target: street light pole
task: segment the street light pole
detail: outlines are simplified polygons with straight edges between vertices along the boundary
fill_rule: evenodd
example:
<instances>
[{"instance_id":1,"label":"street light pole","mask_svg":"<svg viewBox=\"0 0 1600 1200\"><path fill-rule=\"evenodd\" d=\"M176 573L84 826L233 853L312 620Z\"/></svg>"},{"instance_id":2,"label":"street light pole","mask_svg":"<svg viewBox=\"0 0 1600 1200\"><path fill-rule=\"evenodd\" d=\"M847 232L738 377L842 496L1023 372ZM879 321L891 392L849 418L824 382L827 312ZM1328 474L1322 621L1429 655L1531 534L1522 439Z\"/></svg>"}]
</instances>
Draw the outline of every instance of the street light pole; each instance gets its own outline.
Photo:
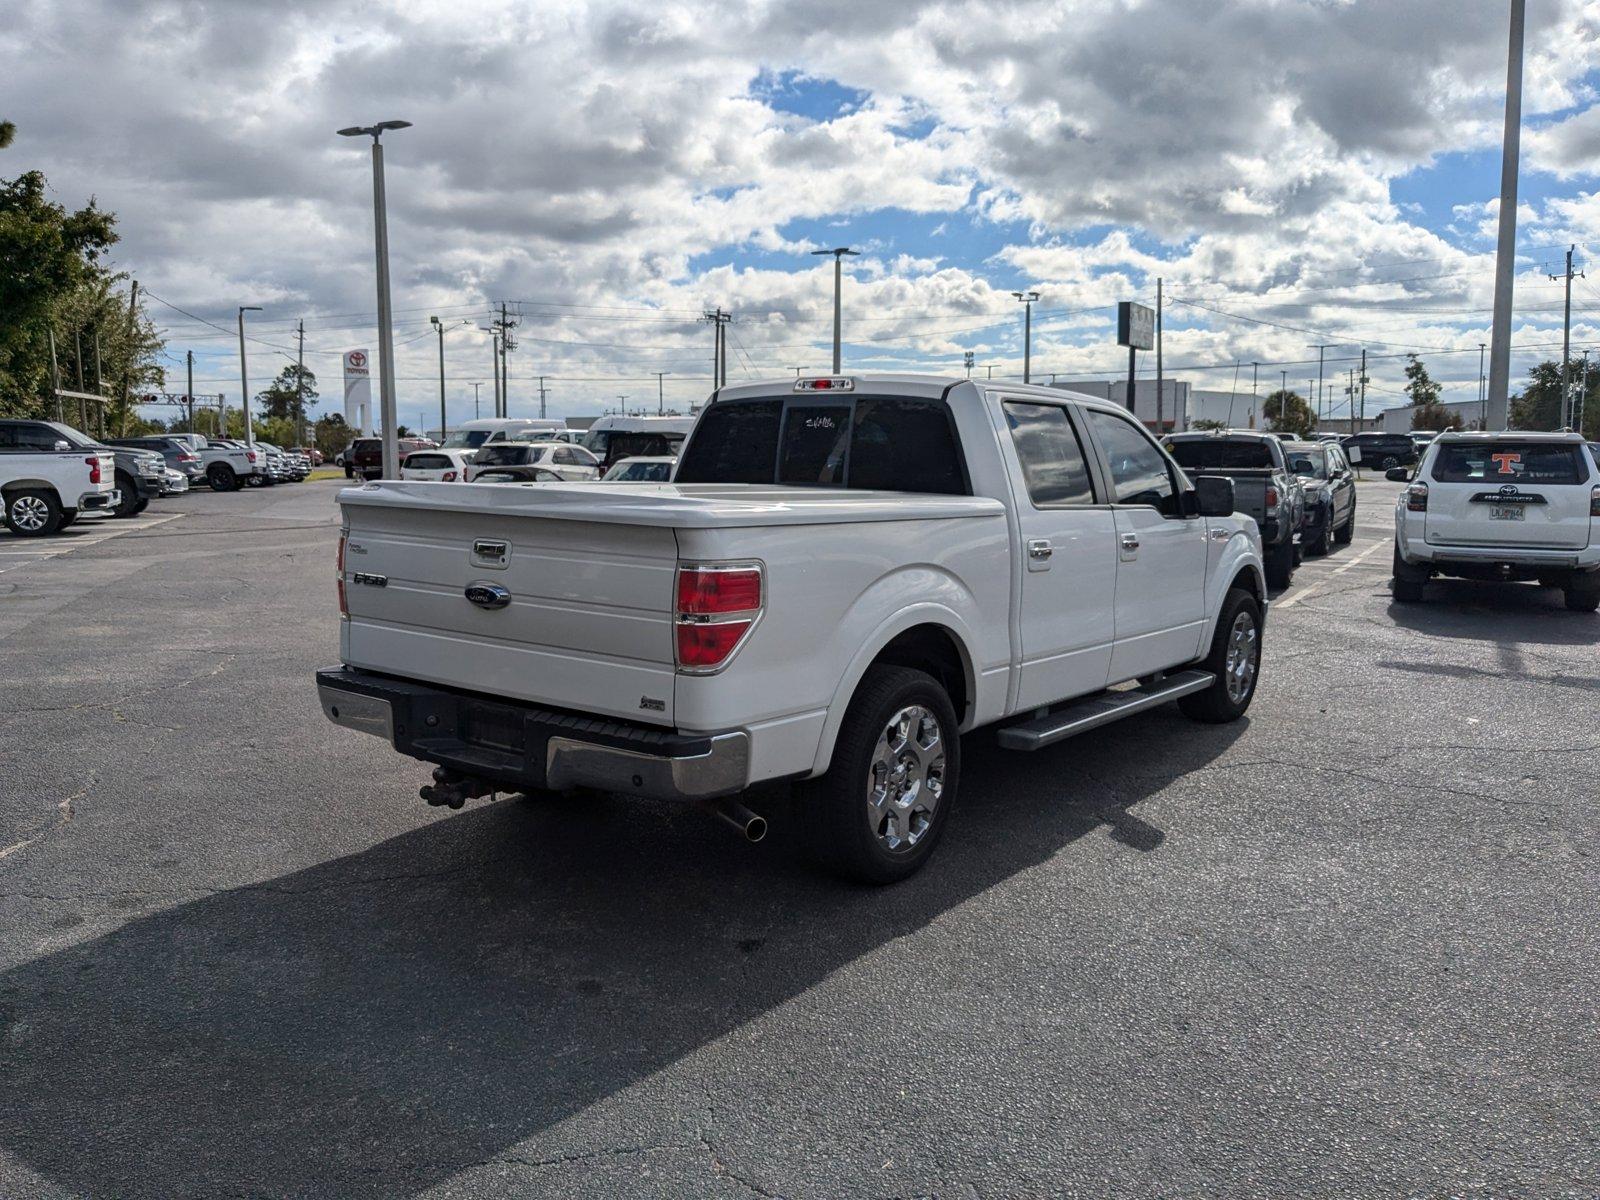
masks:
<instances>
[{"instance_id":1,"label":"street light pole","mask_svg":"<svg viewBox=\"0 0 1600 1200\"><path fill-rule=\"evenodd\" d=\"M1478 397L1480 409L1480 418L1479 422L1480 430L1487 430L1487 422L1484 363L1486 343L1479 343L1480 355L1480 369L1478 383Z\"/></svg>"},{"instance_id":2,"label":"street light pole","mask_svg":"<svg viewBox=\"0 0 1600 1200\"><path fill-rule=\"evenodd\" d=\"M391 480L399 477L398 420L393 357L393 338L388 251L385 184L381 136L383 132L411 127L410 121L390 120L366 127L350 127L337 131L340 136L370 136L372 140L373 186L375 221L375 247L380 355L380 412L383 429L383 477Z\"/></svg>"},{"instance_id":3,"label":"street light pole","mask_svg":"<svg viewBox=\"0 0 1600 1200\"><path fill-rule=\"evenodd\" d=\"M254 445L250 405L250 390L248 382L244 325L244 313L248 311L263 311L259 306L240 306L238 310L238 329L240 360L241 384L245 441L247 446L253 449Z\"/></svg>"},{"instance_id":4,"label":"street light pole","mask_svg":"<svg viewBox=\"0 0 1600 1200\"><path fill-rule=\"evenodd\" d=\"M1485 423L1499 429L1509 428L1510 346L1513 301L1522 89L1525 0L1511 0L1501 179L1490 355Z\"/></svg>"},{"instance_id":5,"label":"street light pole","mask_svg":"<svg viewBox=\"0 0 1600 1200\"><path fill-rule=\"evenodd\" d=\"M658 415L664 415L664 375L670 372L664 372L659 371L651 373L658 378Z\"/></svg>"},{"instance_id":6,"label":"street light pole","mask_svg":"<svg viewBox=\"0 0 1600 1200\"><path fill-rule=\"evenodd\" d=\"M444 350L444 323L436 316L431 316L430 321L436 329L438 337L439 361L439 381L440 415L441 424L440 431L440 443L444 441L447 433L446 418L446 396Z\"/></svg>"},{"instance_id":7,"label":"street light pole","mask_svg":"<svg viewBox=\"0 0 1600 1200\"><path fill-rule=\"evenodd\" d=\"M837 375L842 371L841 340L841 311L842 257L846 255L855 256L860 252L846 247L837 247L832 249L818 250L811 252L815 256L833 254L835 261L834 287L833 336L833 348L832 371Z\"/></svg>"},{"instance_id":8,"label":"street light pole","mask_svg":"<svg viewBox=\"0 0 1600 1200\"><path fill-rule=\"evenodd\" d=\"M474 418L476 419L480 416L479 401L479 393L481 386L481 382L473 382L474 394Z\"/></svg>"},{"instance_id":9,"label":"street light pole","mask_svg":"<svg viewBox=\"0 0 1600 1200\"><path fill-rule=\"evenodd\" d=\"M1016 291L1010 293L1020 302L1024 304L1025 312L1024 365L1023 383L1031 383L1031 312L1032 304L1040 299L1040 293L1033 291L1024 292Z\"/></svg>"}]
</instances>

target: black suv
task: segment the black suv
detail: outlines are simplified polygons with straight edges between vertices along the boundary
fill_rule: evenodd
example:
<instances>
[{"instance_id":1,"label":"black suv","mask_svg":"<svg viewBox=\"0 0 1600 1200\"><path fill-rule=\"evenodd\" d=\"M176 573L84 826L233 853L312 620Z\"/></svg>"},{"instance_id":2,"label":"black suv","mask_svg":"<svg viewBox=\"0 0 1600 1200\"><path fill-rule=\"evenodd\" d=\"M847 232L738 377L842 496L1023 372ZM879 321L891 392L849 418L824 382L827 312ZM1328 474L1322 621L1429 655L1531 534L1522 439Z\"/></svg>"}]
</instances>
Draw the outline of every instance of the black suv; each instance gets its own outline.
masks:
<instances>
[{"instance_id":1,"label":"black suv","mask_svg":"<svg viewBox=\"0 0 1600 1200\"><path fill-rule=\"evenodd\" d=\"M1341 439L1340 443L1347 452L1353 447L1360 449L1360 462L1356 465L1369 468L1380 468L1385 470L1398 466L1411 466L1418 461L1417 447L1408 434L1362 433Z\"/></svg>"}]
</instances>

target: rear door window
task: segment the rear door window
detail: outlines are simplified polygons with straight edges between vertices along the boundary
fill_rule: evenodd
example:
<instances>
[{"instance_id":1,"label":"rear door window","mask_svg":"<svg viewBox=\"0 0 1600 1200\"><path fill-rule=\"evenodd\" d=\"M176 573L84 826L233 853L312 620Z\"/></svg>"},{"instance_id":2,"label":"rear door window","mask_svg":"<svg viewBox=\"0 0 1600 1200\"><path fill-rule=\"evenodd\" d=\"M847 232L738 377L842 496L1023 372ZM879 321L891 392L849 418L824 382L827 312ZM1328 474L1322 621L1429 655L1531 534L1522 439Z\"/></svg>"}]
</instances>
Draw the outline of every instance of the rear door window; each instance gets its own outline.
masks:
<instances>
[{"instance_id":1,"label":"rear door window","mask_svg":"<svg viewBox=\"0 0 1600 1200\"><path fill-rule=\"evenodd\" d=\"M1578 484L1588 477L1577 446L1506 441L1477 443L1445 443L1440 445L1432 470L1433 480L1445 483Z\"/></svg>"},{"instance_id":2,"label":"rear door window","mask_svg":"<svg viewBox=\"0 0 1600 1200\"><path fill-rule=\"evenodd\" d=\"M1003 408L1031 500L1036 508L1048 508L1094 504L1095 496L1082 446L1066 410L1061 406L1006 401Z\"/></svg>"}]
</instances>

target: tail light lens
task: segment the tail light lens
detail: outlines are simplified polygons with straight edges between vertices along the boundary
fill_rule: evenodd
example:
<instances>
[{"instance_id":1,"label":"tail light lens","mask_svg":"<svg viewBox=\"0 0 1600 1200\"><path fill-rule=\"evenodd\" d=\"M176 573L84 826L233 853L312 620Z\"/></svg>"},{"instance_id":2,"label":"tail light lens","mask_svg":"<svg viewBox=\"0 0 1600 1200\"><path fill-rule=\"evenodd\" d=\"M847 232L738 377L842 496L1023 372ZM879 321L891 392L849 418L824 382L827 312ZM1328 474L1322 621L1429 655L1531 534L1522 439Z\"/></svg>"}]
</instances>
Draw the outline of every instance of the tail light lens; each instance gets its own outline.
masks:
<instances>
[{"instance_id":1,"label":"tail light lens","mask_svg":"<svg viewBox=\"0 0 1600 1200\"><path fill-rule=\"evenodd\" d=\"M257 453L254 451L246 451L247 460L252 463L257 462Z\"/></svg>"},{"instance_id":2,"label":"tail light lens","mask_svg":"<svg viewBox=\"0 0 1600 1200\"><path fill-rule=\"evenodd\" d=\"M1265 503L1268 510L1276 509L1280 501L1279 493L1276 487L1272 485L1268 485L1265 492Z\"/></svg>"},{"instance_id":3,"label":"tail light lens","mask_svg":"<svg viewBox=\"0 0 1600 1200\"><path fill-rule=\"evenodd\" d=\"M442 476L442 481L456 481L456 472L453 470L446 470Z\"/></svg>"},{"instance_id":4,"label":"tail light lens","mask_svg":"<svg viewBox=\"0 0 1600 1200\"><path fill-rule=\"evenodd\" d=\"M1600 518L1600 486L1596 486L1591 489L1591 497L1590 516Z\"/></svg>"},{"instance_id":5,"label":"tail light lens","mask_svg":"<svg viewBox=\"0 0 1600 1200\"><path fill-rule=\"evenodd\" d=\"M339 610L341 617L348 617L349 613L347 599L345 579L345 569L346 535L341 532L337 548L337 589Z\"/></svg>"},{"instance_id":6,"label":"tail light lens","mask_svg":"<svg viewBox=\"0 0 1600 1200\"><path fill-rule=\"evenodd\" d=\"M1406 490L1406 507L1409 512L1427 512L1428 486L1423 483L1413 483Z\"/></svg>"},{"instance_id":7,"label":"tail light lens","mask_svg":"<svg viewBox=\"0 0 1600 1200\"><path fill-rule=\"evenodd\" d=\"M675 625L677 666L680 671L693 674L715 673L728 663L764 610L764 582L761 564L752 562L683 564L678 570L676 586Z\"/></svg>"},{"instance_id":8,"label":"tail light lens","mask_svg":"<svg viewBox=\"0 0 1600 1200\"><path fill-rule=\"evenodd\" d=\"M86 456L84 461L90 467L89 480L90 484L98 484L102 481L101 466L101 462L98 456Z\"/></svg>"}]
</instances>

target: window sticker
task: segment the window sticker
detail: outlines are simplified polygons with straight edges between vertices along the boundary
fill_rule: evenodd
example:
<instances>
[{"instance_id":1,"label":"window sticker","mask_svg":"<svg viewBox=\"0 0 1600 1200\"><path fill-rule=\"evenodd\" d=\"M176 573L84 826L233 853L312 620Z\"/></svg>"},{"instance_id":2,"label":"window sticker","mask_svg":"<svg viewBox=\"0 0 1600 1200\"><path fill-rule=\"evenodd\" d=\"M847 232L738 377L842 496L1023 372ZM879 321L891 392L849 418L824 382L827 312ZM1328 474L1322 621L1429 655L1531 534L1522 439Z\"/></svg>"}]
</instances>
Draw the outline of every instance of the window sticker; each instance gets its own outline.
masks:
<instances>
[{"instance_id":1,"label":"window sticker","mask_svg":"<svg viewBox=\"0 0 1600 1200\"><path fill-rule=\"evenodd\" d=\"M1521 452L1494 452L1490 457L1497 465L1499 475L1516 475L1522 472Z\"/></svg>"}]
</instances>

